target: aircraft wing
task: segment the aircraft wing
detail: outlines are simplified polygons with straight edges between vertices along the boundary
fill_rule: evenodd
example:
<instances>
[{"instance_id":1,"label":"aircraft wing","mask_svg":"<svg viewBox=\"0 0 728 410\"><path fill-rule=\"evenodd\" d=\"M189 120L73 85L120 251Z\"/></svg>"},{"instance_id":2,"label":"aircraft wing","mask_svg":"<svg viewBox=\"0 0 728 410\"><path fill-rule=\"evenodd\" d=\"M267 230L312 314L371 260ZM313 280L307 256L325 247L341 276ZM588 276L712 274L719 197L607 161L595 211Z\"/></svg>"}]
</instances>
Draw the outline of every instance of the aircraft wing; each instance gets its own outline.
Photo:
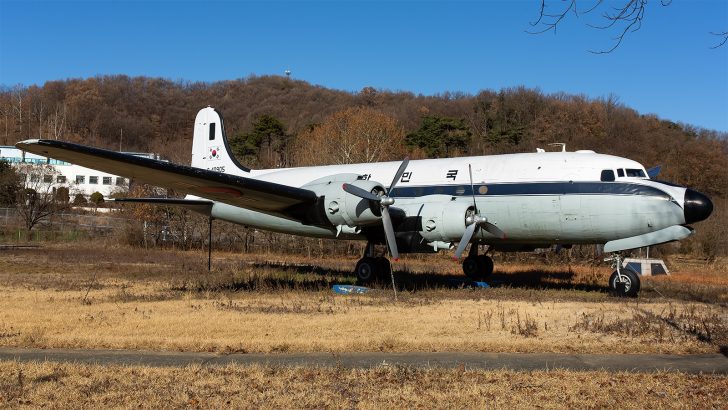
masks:
<instances>
[{"instance_id":1,"label":"aircraft wing","mask_svg":"<svg viewBox=\"0 0 728 410\"><path fill-rule=\"evenodd\" d=\"M301 205L314 205L318 196L312 191L279 184L156 160L62 141L32 139L16 143L16 147L25 151L113 174L130 178L149 184L173 189L177 191L220 202L277 216L298 219L290 210Z\"/></svg>"}]
</instances>

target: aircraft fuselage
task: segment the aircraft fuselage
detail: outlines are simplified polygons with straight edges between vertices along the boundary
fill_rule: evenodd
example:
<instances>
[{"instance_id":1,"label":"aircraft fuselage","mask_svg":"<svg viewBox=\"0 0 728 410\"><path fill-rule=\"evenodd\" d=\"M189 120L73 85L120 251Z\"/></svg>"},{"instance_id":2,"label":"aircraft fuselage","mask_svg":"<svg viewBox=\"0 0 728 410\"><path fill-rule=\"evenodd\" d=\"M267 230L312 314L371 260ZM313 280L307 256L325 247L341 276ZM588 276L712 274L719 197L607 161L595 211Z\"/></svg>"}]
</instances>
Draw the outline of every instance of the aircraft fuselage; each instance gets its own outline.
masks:
<instances>
[{"instance_id":1,"label":"aircraft fuselage","mask_svg":"<svg viewBox=\"0 0 728 410\"><path fill-rule=\"evenodd\" d=\"M431 236L427 236L428 222L442 226L452 213L463 213L473 205L473 191L478 210L508 235L504 240L496 238L484 230L477 231L477 236L483 243L564 244L604 243L617 239L650 233L672 226L697 222L685 216L697 213L685 211L686 193L695 191L649 179L643 166L633 160L586 151L576 152L544 152L410 161L392 194L396 201L393 206L403 211L407 218L420 218L418 228L427 238L444 242L458 241L466 224L453 223ZM387 184L392 180L400 162L385 162L281 169L251 170L249 177L291 186L303 187L315 180L338 174L358 174L362 179ZM307 236L354 239L367 239L351 227L340 229L309 225L216 202L212 211L213 217L256 228ZM394 228L399 232L410 228L401 223ZM472 190L468 168L472 169Z\"/></svg>"}]
</instances>

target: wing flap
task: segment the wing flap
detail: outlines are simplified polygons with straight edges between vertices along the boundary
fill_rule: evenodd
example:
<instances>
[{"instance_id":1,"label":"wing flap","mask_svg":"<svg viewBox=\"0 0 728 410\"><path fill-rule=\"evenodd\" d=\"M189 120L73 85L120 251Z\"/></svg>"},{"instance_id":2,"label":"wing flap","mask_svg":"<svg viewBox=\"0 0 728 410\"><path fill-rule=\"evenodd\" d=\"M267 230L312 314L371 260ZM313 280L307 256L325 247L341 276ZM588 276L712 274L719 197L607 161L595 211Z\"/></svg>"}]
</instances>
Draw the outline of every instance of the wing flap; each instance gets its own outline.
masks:
<instances>
[{"instance_id":1,"label":"wing flap","mask_svg":"<svg viewBox=\"0 0 728 410\"><path fill-rule=\"evenodd\" d=\"M113 202L159 205L175 206L187 209L210 217L214 202L207 200L184 199L168 198L115 198Z\"/></svg>"},{"instance_id":2,"label":"wing flap","mask_svg":"<svg viewBox=\"0 0 728 410\"><path fill-rule=\"evenodd\" d=\"M126 177L149 184L173 189L179 192L194 195L199 197L265 213L296 219L298 218L286 211L300 205L313 205L317 199L317 195L312 191L285 185L176 164L62 141L33 139L16 143L16 147L25 151L109 173Z\"/></svg>"}]
</instances>

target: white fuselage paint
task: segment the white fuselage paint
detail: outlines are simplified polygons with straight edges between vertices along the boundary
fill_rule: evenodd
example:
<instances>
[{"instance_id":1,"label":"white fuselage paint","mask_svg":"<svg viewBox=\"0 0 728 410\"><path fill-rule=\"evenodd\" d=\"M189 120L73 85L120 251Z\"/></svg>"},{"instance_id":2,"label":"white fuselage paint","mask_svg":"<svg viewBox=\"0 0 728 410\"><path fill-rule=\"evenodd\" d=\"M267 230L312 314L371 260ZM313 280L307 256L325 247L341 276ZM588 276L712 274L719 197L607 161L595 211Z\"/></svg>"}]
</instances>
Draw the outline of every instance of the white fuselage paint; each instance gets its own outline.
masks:
<instances>
[{"instance_id":1,"label":"white fuselage paint","mask_svg":"<svg viewBox=\"0 0 728 410\"><path fill-rule=\"evenodd\" d=\"M455 210L471 204L469 166L471 170L478 210L507 234L506 242L515 244L598 243L653 232L667 227L684 223L683 206L685 188L672 186L641 177L617 177L614 182L600 182L601 170L613 170L616 177L618 168L645 170L642 165L629 159L590 152L541 152L531 153L411 161L393 193L396 200L394 207L404 210L408 216L417 215L429 206L441 206L445 202ZM372 163L245 171L228 167L225 172L291 186L300 187L320 178L337 174L354 173L388 187L401 162ZM313 237L336 237L338 230L306 225L297 222L223 204L215 203L212 212L213 217L260 229ZM650 190L653 194L601 191L598 184L629 186ZM581 184L600 192L568 192L571 184ZM457 241L465 228L464 220L462 228L447 234L442 241ZM477 235L487 244L500 241L481 229ZM538 183L549 188L546 192L524 188ZM337 237L347 239L367 239L356 234L344 233Z\"/></svg>"}]
</instances>

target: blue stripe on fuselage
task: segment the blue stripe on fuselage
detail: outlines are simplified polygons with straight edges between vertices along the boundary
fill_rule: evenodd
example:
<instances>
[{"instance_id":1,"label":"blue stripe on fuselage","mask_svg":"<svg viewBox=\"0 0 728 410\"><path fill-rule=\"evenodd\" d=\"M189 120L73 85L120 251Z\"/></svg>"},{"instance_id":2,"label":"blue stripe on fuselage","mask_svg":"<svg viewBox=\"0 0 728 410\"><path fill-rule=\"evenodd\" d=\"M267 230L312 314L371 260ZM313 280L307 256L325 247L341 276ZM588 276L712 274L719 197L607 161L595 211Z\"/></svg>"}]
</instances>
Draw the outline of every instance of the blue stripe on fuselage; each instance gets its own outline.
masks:
<instances>
[{"instance_id":1,"label":"blue stripe on fuselage","mask_svg":"<svg viewBox=\"0 0 728 410\"><path fill-rule=\"evenodd\" d=\"M656 197L667 200L672 199L670 195L657 188L640 184L616 182L530 182L526 183L509 183L477 184L473 187L477 196L543 195L635 195ZM471 185L435 185L433 186L397 186L393 193L393 197L418 197L432 195L472 196Z\"/></svg>"}]
</instances>

